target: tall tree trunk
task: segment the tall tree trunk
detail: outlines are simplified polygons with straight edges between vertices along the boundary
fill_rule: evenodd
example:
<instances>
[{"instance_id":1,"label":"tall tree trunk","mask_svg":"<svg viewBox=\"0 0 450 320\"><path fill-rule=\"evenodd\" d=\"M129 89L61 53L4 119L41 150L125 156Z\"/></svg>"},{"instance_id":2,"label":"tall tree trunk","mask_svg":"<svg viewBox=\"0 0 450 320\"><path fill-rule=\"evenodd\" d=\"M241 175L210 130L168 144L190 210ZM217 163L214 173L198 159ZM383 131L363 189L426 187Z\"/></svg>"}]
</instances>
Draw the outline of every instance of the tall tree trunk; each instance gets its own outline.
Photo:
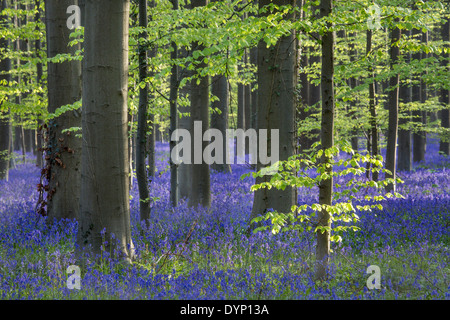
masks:
<instances>
[{"instance_id":1,"label":"tall tree trunk","mask_svg":"<svg viewBox=\"0 0 450 320\"><path fill-rule=\"evenodd\" d=\"M223 157L220 164L216 163L212 164L212 168L217 171L221 172L230 173L231 171L231 166L227 162L228 156L227 152L228 150L227 146L230 142L226 140L226 131L228 128L228 113L229 99L228 80L226 76L222 75L218 75L213 78L212 83L212 95L216 96L219 100L213 101L212 106L213 110L220 110L220 113L214 111L211 115L211 127L219 130L224 138L223 143L222 153Z\"/></svg>"},{"instance_id":2,"label":"tall tree trunk","mask_svg":"<svg viewBox=\"0 0 450 320\"><path fill-rule=\"evenodd\" d=\"M150 217L150 205L148 181L146 165L147 129L148 93L148 85L146 82L144 87L140 86L139 95L139 99L136 149L136 175L139 192L140 216L140 221L146 223ZM145 81L148 75L147 68L147 51L144 44L139 41L138 51L139 59L139 80L141 83ZM139 0L139 27L146 28L148 23L147 12L147 0ZM147 39L147 32L144 31L139 35L139 39Z\"/></svg>"},{"instance_id":3,"label":"tall tree trunk","mask_svg":"<svg viewBox=\"0 0 450 320\"><path fill-rule=\"evenodd\" d=\"M154 113L150 112L148 115L148 129L149 131L147 139L148 146L147 149L148 173L148 177L152 180L155 175L156 171L156 156L155 158L156 152L155 148L156 146L156 136L157 136ZM158 48L154 47L149 50L149 60L155 57L157 53L157 49ZM150 8L155 8L155 1L151 0L149 3ZM154 96L153 91L150 94L150 101L153 101ZM149 73L149 76L153 76L155 71L151 70Z\"/></svg>"},{"instance_id":4,"label":"tall tree trunk","mask_svg":"<svg viewBox=\"0 0 450 320\"><path fill-rule=\"evenodd\" d=\"M399 90L399 74L397 73L390 77L389 85L390 89L388 97L389 116L388 121L387 139L386 158L386 163L385 165L386 169L390 171L390 174L386 174L386 178L396 178L396 163L398 127L398 112ZM400 53L398 41L400 41L401 33L400 28L396 27L391 31L390 63L390 70L393 71L398 61ZM386 185L386 192L396 191L396 183Z\"/></svg>"},{"instance_id":5,"label":"tall tree trunk","mask_svg":"<svg viewBox=\"0 0 450 320\"><path fill-rule=\"evenodd\" d=\"M377 116L376 110L375 91L375 84L374 73L372 65L370 63L368 70L368 76L372 78L371 82L369 84L369 101L370 123L370 130L369 134L370 140L370 151L373 157L376 157L378 154L378 139ZM367 30L366 49L366 53L367 55L371 54L372 46L372 30ZM378 172L374 171L372 174L372 181L378 181Z\"/></svg>"},{"instance_id":6,"label":"tall tree trunk","mask_svg":"<svg viewBox=\"0 0 450 320\"><path fill-rule=\"evenodd\" d=\"M442 87L440 95L440 101L444 108L441 111L441 124L442 128L449 130L450 128L450 107L449 90ZM439 151L446 155L450 155L450 137L448 132L445 137L441 138L440 143ZM447 16L447 22L441 26L441 34L442 40L447 42L450 41L450 20ZM447 71L447 76L449 67L450 53L448 52L443 54L443 59L441 60L441 64Z\"/></svg>"},{"instance_id":7,"label":"tall tree trunk","mask_svg":"<svg viewBox=\"0 0 450 320\"><path fill-rule=\"evenodd\" d=\"M251 128L258 129L256 125L257 123L258 98L257 81L256 81L251 84ZM256 66L257 68L258 64L258 47L256 46L250 49L250 63Z\"/></svg>"},{"instance_id":8,"label":"tall tree trunk","mask_svg":"<svg viewBox=\"0 0 450 320\"><path fill-rule=\"evenodd\" d=\"M350 47L350 62L353 63L356 61L358 52L355 47L356 37L356 33L350 33L351 42ZM358 136L358 130L356 126L351 132L352 136L351 137L351 141L352 149L356 151L358 148L359 139ZM354 122L358 121L355 118L355 112L358 102L357 100L351 100L348 109L348 115ZM348 82L349 86L352 90L356 88L358 84L358 79L355 77L351 77ZM376 121L375 124L376 126Z\"/></svg>"},{"instance_id":9,"label":"tall tree trunk","mask_svg":"<svg viewBox=\"0 0 450 320\"><path fill-rule=\"evenodd\" d=\"M334 31L326 31L322 37L322 58L321 81L322 105L321 136L321 145L324 150L331 148L334 144L334 116L335 110L334 103ZM325 279L328 266L330 249L330 231L318 231L317 232L316 262L315 277L318 280ZM319 205L332 205L333 179L331 176L330 178L322 181L319 186ZM332 0L321 0L320 15L322 19L332 14ZM318 216L318 226L331 228L330 214L325 210L321 210ZM320 163L327 164L333 160L327 156L324 151ZM327 170L329 174L333 171L331 166ZM331 23L329 21L326 26L331 27Z\"/></svg>"},{"instance_id":10,"label":"tall tree trunk","mask_svg":"<svg viewBox=\"0 0 450 320\"><path fill-rule=\"evenodd\" d=\"M399 101L403 103L399 108L399 126L408 124L411 119L411 112L407 110L408 108L408 104L412 101L416 101L420 100L420 91L417 87L413 89L408 82L408 78L403 78L399 88ZM398 149L397 170L410 172L412 168L412 157L411 146L412 138L411 131L399 127L398 136ZM411 60L411 53L404 53L404 63L410 64ZM405 36L409 36L411 31L405 31Z\"/></svg>"},{"instance_id":11,"label":"tall tree trunk","mask_svg":"<svg viewBox=\"0 0 450 320\"><path fill-rule=\"evenodd\" d=\"M8 181L9 175L9 162L11 143L11 138L10 113L8 109L3 107L3 105L7 98L3 97L0 101L0 180L4 179ZM0 82L4 81L11 82L11 77L10 73L11 69L11 60L5 56L1 56L0 59ZM7 0L1 0L0 24L2 28L7 29L8 27L8 17L3 13L7 8ZM0 50L6 55L9 48L9 40L0 37Z\"/></svg>"},{"instance_id":12,"label":"tall tree trunk","mask_svg":"<svg viewBox=\"0 0 450 320\"><path fill-rule=\"evenodd\" d=\"M192 164L180 163L178 167L179 187L179 199L189 198L190 190L191 192L191 184ZM179 110L181 117L178 122L178 128L186 130L192 133L191 127L190 106L184 105L180 105ZM190 100L191 82L187 81L184 86L180 90L180 96L186 100ZM188 78L192 76L192 71L185 68L180 71L180 82L184 77ZM179 52L180 58L187 57L188 53L185 48L180 48ZM181 153L180 156L184 156ZM192 156L191 159L192 162Z\"/></svg>"},{"instance_id":13,"label":"tall tree trunk","mask_svg":"<svg viewBox=\"0 0 450 320\"><path fill-rule=\"evenodd\" d=\"M170 81L170 119L169 138L170 150L169 154L171 154L175 147L176 141L172 141L171 137L173 132L177 129L178 125L178 90L179 84L178 80L179 76L177 63L176 65L175 61L172 66ZM172 206L175 207L178 205L178 198L179 194L178 189L178 165L173 161L172 157L169 158L170 166L170 201ZM178 48L176 43L172 42L171 46L172 48L171 56L171 60L174 61L178 58ZM178 10L179 7L178 0L171 0L172 4L173 10Z\"/></svg>"},{"instance_id":14,"label":"tall tree trunk","mask_svg":"<svg viewBox=\"0 0 450 320\"><path fill-rule=\"evenodd\" d=\"M194 162L192 165L191 188L189 206L195 207L199 205L209 208L211 204L210 181L210 170L209 166L202 158L203 151L208 144L206 141L196 141L196 138L200 139L209 128L209 76L199 76L200 82L192 81L191 86L191 126L194 134L191 134L191 139ZM191 4L192 9L209 4L207 0L192 0ZM193 47L197 50L203 50L204 46L198 43L194 43ZM206 68L206 65L203 61L197 64L198 69ZM195 132L196 130L195 124L197 121L201 121L201 125L198 129L197 135ZM196 152L197 146L201 146L201 151Z\"/></svg>"},{"instance_id":15,"label":"tall tree trunk","mask_svg":"<svg viewBox=\"0 0 450 320\"><path fill-rule=\"evenodd\" d=\"M284 161L295 154L296 148L296 134L295 117L297 102L296 90L297 80L297 50L295 44L295 34L293 30L291 34L280 38L275 46L267 48L266 43L261 41L258 46L258 97L257 126L258 130L267 129L267 152L269 157L274 157L271 153L272 145L279 146L279 160ZM296 202L296 188L288 187L284 190L262 188L255 192L250 220L264 213L271 208L279 212L288 213ZM296 5L296 1L290 0L279 0L272 2L276 5ZM269 174L256 179L257 184L268 181L272 178ZM279 141L272 140L271 129L279 130ZM260 9L273 1L262 0L258 2ZM257 172L268 165L257 161ZM290 15L285 19L294 19L294 16Z\"/></svg>"},{"instance_id":16,"label":"tall tree trunk","mask_svg":"<svg viewBox=\"0 0 450 320\"><path fill-rule=\"evenodd\" d=\"M425 161L426 143L426 131L421 130L413 133L413 161L416 162ZM413 121L421 122L425 126L427 122L427 111L423 110L419 110L417 111L413 111ZM420 101L422 104L426 102L428 98L427 95L427 85L422 76L420 78ZM424 32L422 35L422 43L428 45L428 32ZM420 59L426 59L429 55L425 52L420 53ZM424 71L424 75L425 77L428 71Z\"/></svg>"},{"instance_id":17,"label":"tall tree trunk","mask_svg":"<svg viewBox=\"0 0 450 320\"><path fill-rule=\"evenodd\" d=\"M61 130L81 126L81 111L69 111L49 121L49 136L46 148L46 167L49 190L47 202L49 221L56 219L76 219L79 209L81 170L81 139L67 133L63 134ZM66 61L61 63L48 63L48 111L53 114L59 107L76 102L81 99L81 63L77 61ZM50 0L45 2L47 41L47 57L52 58L59 54L74 53L76 48L68 47L70 31L66 24L68 17L66 11L69 6L74 4L73 0Z\"/></svg>"},{"instance_id":18,"label":"tall tree trunk","mask_svg":"<svg viewBox=\"0 0 450 320\"><path fill-rule=\"evenodd\" d=\"M129 197L129 169L127 127L128 53L129 8L130 2L126 0L87 0L85 6L84 72L83 81L83 120L82 124L83 136L81 195L79 223L77 241L79 250L91 248L94 254L100 254L103 241L109 242L103 248L108 252L119 252L120 257L129 262L134 257L134 248L131 236ZM80 250L78 257L82 259Z\"/></svg>"}]
</instances>

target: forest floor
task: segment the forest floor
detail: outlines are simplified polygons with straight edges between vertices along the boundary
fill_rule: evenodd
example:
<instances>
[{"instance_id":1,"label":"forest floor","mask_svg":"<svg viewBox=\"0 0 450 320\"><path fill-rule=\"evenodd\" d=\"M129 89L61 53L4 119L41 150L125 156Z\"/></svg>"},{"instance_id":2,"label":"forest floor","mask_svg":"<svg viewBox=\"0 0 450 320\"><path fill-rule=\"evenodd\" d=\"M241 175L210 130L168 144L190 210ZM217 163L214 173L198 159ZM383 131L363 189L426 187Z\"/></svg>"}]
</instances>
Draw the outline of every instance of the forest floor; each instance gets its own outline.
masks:
<instances>
[{"instance_id":1,"label":"forest floor","mask_svg":"<svg viewBox=\"0 0 450 320\"><path fill-rule=\"evenodd\" d=\"M250 170L245 166L232 165L232 174L211 173L212 206L209 210L189 208L184 200L176 209L170 206L169 195L168 144L158 144L158 174L150 185L152 204L150 227L143 232L139 222L137 183L133 184L130 203L133 240L138 258L131 265L125 266L117 262L109 252L104 252L99 263L92 262L81 269L81 286L79 290L67 288L67 267L76 263L74 253L77 225L75 221L65 221L49 226L34 211L38 195L39 171L28 154L26 163L19 164L10 173L10 181L0 181L0 299L265 299L450 299L450 159L438 155L436 141L429 141L426 162L415 165L412 172L398 172L404 183L397 189L404 199L389 199L382 202L383 209L357 213L360 219L356 224L361 230L344 233L342 242L332 244L332 252L327 280L320 283L314 281L315 235L311 232L285 232L274 235L269 231L246 235L253 197L250 188L254 182L253 177L239 178ZM367 288L367 268L371 265L379 266L381 275L381 289ZM299 190L299 204L317 201L317 190Z\"/></svg>"}]
</instances>

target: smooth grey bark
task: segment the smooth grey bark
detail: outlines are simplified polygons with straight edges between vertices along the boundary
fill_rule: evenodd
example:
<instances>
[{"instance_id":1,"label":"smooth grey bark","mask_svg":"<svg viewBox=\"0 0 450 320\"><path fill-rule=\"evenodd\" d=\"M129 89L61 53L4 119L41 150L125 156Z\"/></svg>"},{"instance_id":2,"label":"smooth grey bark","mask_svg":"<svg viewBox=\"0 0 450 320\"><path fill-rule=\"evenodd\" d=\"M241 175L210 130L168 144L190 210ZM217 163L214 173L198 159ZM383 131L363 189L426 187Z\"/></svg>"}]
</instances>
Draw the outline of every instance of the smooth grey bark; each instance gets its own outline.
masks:
<instances>
[{"instance_id":1,"label":"smooth grey bark","mask_svg":"<svg viewBox=\"0 0 450 320\"><path fill-rule=\"evenodd\" d=\"M78 258L83 259L82 253L91 250L95 256L100 254L102 244L107 241L103 248L106 252L111 252L125 261L130 262L134 255L134 247L131 236L129 197L129 174L127 98L128 94L128 47L129 25L129 0L87 0L85 4L85 25L83 83L83 119L82 123L83 145L80 211L77 238Z\"/></svg>"},{"instance_id":2,"label":"smooth grey bark","mask_svg":"<svg viewBox=\"0 0 450 320\"><path fill-rule=\"evenodd\" d=\"M439 100L442 105L445 108L441 110L441 127L445 129L450 129L450 106L449 89L442 88L440 93ZM439 151L446 155L450 155L450 138L448 134L445 137L441 138L440 143ZM441 29L441 36L442 40L447 42L450 41L450 21L448 17L447 20L442 26ZM448 71L449 67L450 53L446 52L443 56L441 61L441 65Z\"/></svg>"},{"instance_id":3,"label":"smooth grey bark","mask_svg":"<svg viewBox=\"0 0 450 320\"><path fill-rule=\"evenodd\" d=\"M170 122L169 135L170 155L175 147L177 142L171 139L173 133L177 129L178 125L178 99L179 79L178 81L179 76L178 65L175 63L173 63L171 71L170 82L170 94L169 98L170 110ZM170 201L172 206L175 207L178 205L178 198L179 194L178 189L178 165L174 163L172 157L169 158L170 168ZM171 60L174 61L178 58L178 48L176 43L172 41L171 45L172 49L171 56ZM173 10L178 10L179 7L178 0L171 0Z\"/></svg>"},{"instance_id":4,"label":"smooth grey bark","mask_svg":"<svg viewBox=\"0 0 450 320\"><path fill-rule=\"evenodd\" d=\"M426 139L427 139L425 131L421 130L417 132L413 132L412 136L413 140L413 162L418 162L425 160L426 144L427 146ZM427 97L428 91L426 81L424 81L422 75L420 78L420 102L425 103L429 97ZM413 121L421 122L425 126L427 122L427 111L423 110L413 111ZM428 32L423 32L421 38L422 43L428 45ZM420 53L420 59L426 59L429 55L425 52ZM428 71L424 71L424 75L425 77Z\"/></svg>"},{"instance_id":5,"label":"smooth grey bark","mask_svg":"<svg viewBox=\"0 0 450 320\"><path fill-rule=\"evenodd\" d=\"M48 126L48 140L46 144L46 160L45 167L49 190L47 198L47 212L49 221L63 219L76 219L79 208L81 173L81 140L74 135L61 132L65 129L81 126L81 111L69 111L56 118L49 121ZM61 63L48 62L47 68L48 72L48 111L53 114L59 107L76 102L81 99L81 63L77 61L65 61ZM70 41L69 36L71 32L66 25L68 16L66 12L68 6L75 4L73 0L47 0L45 4L47 40L47 56L51 58L59 54L74 53L77 48L67 46Z\"/></svg>"},{"instance_id":6,"label":"smooth grey bark","mask_svg":"<svg viewBox=\"0 0 450 320\"><path fill-rule=\"evenodd\" d=\"M388 119L387 141L386 154L386 161L385 165L386 169L390 171L390 173L386 173L386 178L396 178L396 164L397 148L398 126L398 112L399 90L399 74L395 73L390 77L389 82L388 107L389 114ZM398 44L401 36L401 30L396 26L391 32L390 62L390 70L393 71L399 59L400 52ZM386 185L385 190L389 192L396 190L396 183Z\"/></svg>"},{"instance_id":7,"label":"smooth grey bark","mask_svg":"<svg viewBox=\"0 0 450 320\"><path fill-rule=\"evenodd\" d=\"M407 104L411 102L420 100L420 89L416 87L414 88L407 83L409 78L403 76L399 89L399 102L403 103L399 108L399 126L409 123L411 119L411 112L407 110ZM398 147L397 170L410 172L412 168L412 139L411 130L406 130L399 127L398 132ZM410 53L403 54L404 63L408 64L411 62L411 58L418 58L416 57L412 57ZM409 36L411 32L409 31L405 31L405 36Z\"/></svg>"},{"instance_id":8,"label":"smooth grey bark","mask_svg":"<svg viewBox=\"0 0 450 320\"><path fill-rule=\"evenodd\" d=\"M146 163L147 137L147 117L149 98L148 82L144 87L139 86L139 99L137 128L136 141L136 175L139 193L140 217L141 223L147 224L150 217L150 205L148 181ZM148 75L147 68L147 51L145 45L139 41L138 49L139 67L139 80L141 83L145 81ZM139 0L139 27L146 28L148 23L147 10L147 0ZM147 39L147 32L144 31L139 35L139 39Z\"/></svg>"},{"instance_id":9,"label":"smooth grey bark","mask_svg":"<svg viewBox=\"0 0 450 320\"><path fill-rule=\"evenodd\" d=\"M296 150L296 134L295 117L297 102L296 88L297 84L297 51L295 44L295 32L293 31L288 35L280 38L274 46L268 48L263 40L258 45L258 95L257 126L258 130L267 129L267 153L270 158L272 144L279 144L279 160L283 161L294 155ZM279 212L288 213L296 202L296 188L288 187L284 190L262 188L255 191L250 221L254 218L265 213L271 208ZM296 5L296 1L290 0L279 0L272 2L277 5ZM272 141L271 129L279 129L279 141ZM271 175L256 178L256 184L270 181ZM262 0L258 2L260 9L273 1ZM265 166L258 160L256 171L262 170ZM296 19L291 14L285 19ZM254 226L250 225L249 231Z\"/></svg>"},{"instance_id":10,"label":"smooth grey bark","mask_svg":"<svg viewBox=\"0 0 450 320\"><path fill-rule=\"evenodd\" d=\"M9 160L11 144L11 135L10 114L9 110L2 106L6 99L5 96L0 102L0 180L5 179L7 182L9 178L9 167L10 165ZM0 59L0 81L4 81L11 82L11 61L9 58L1 56ZM8 22L8 17L3 13L7 8L7 0L2 0L1 4L0 21L1 28L7 28ZM0 40L0 49L6 54L9 48L9 40L2 38Z\"/></svg>"},{"instance_id":11,"label":"smooth grey bark","mask_svg":"<svg viewBox=\"0 0 450 320\"><path fill-rule=\"evenodd\" d=\"M178 183L179 199L189 199L189 195L191 190L191 183L192 165L190 164L182 163L178 165ZM192 133L191 128L190 109L190 105L180 104L178 109L181 116L178 122L178 128L187 130L187 131ZM190 101L190 91L191 93L190 81L187 81L184 85L179 91L180 97L186 100ZM180 82L184 77L188 78L192 76L192 71L190 71L185 68L180 70ZM179 51L179 56L184 58L189 54L187 50L182 47ZM192 160L192 153L191 155L191 162ZM184 156L181 153L180 156Z\"/></svg>"},{"instance_id":12,"label":"smooth grey bark","mask_svg":"<svg viewBox=\"0 0 450 320\"><path fill-rule=\"evenodd\" d=\"M326 31L322 36L322 57L321 80L322 106L321 135L321 143L323 151L334 146L334 118L335 112L334 89L334 31ZM330 247L330 231L319 231L316 232L317 240L316 253L315 280L321 280L325 279L329 261ZM333 183L333 178L331 177L320 182L319 189L319 205L332 205ZM317 225L324 227L331 228L330 214L325 209L318 212L318 220ZM331 0L321 0L320 13L321 18L331 15L333 6ZM320 163L325 164L331 163L332 159L326 156L324 151ZM326 169L328 173L332 173L332 166ZM327 26L331 29L331 23L327 21Z\"/></svg>"},{"instance_id":13,"label":"smooth grey bark","mask_svg":"<svg viewBox=\"0 0 450 320\"><path fill-rule=\"evenodd\" d=\"M205 131L209 130L209 76L198 76L199 82L198 84L195 78L191 83L191 127L193 131L195 121L201 121L201 136L203 137ZM209 208L211 204L210 181L210 167L204 160L202 156L201 163L199 164L192 163L191 188L189 202L189 206L194 207L201 206ZM191 149L194 154L196 152L194 147L196 143L201 143L202 147L202 152L209 143L205 141L197 142L195 140L195 135L191 133ZM192 0L191 5L192 9L202 6L206 6L209 2L206 0ZM196 50L203 50L204 46L198 43L194 43L193 46ZM200 70L207 65L202 61L197 63L197 68ZM194 160L197 155L193 154Z\"/></svg>"},{"instance_id":14,"label":"smooth grey bark","mask_svg":"<svg viewBox=\"0 0 450 320\"><path fill-rule=\"evenodd\" d=\"M226 141L226 131L228 128L228 117L229 99L228 80L226 76L222 75L218 75L212 78L212 95L216 96L219 100L213 101L212 106L213 110L220 110L220 113L213 111L211 114L211 128L217 129L222 133L222 137L224 137L222 153L223 157L220 164L215 163L211 165L212 169L220 172L231 173L231 166L227 162L227 145L230 141Z\"/></svg>"}]
</instances>

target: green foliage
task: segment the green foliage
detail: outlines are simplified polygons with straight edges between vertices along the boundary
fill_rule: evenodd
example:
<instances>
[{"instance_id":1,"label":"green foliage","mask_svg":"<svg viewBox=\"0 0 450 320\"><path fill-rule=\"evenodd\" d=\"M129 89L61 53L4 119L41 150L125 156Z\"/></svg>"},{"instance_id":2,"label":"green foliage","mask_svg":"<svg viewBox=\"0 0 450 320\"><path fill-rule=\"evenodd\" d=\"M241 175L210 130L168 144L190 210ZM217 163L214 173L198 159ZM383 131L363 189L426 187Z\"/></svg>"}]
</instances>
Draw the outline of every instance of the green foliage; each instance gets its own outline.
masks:
<instances>
[{"instance_id":1,"label":"green foliage","mask_svg":"<svg viewBox=\"0 0 450 320\"><path fill-rule=\"evenodd\" d=\"M381 156L374 157L360 154L354 151L346 141L339 141L338 144L328 149L318 149L320 143L315 143L313 147L314 151L308 154L294 155L287 160L278 163L279 169L268 182L263 182L252 186L250 190L255 191L261 188L274 188L283 190L288 186L296 188L307 188L312 189L319 186L322 181L344 176L351 177L344 185L334 184L333 193L333 205L327 205L318 203L297 205L292 206L291 211L285 213L274 211L269 211L264 215L253 218L252 223L259 223L265 220L270 220L270 224L257 227L254 232L270 229L273 234L290 230L322 232L326 229L336 234L331 236L331 241L338 242L342 240L341 234L348 230L357 230L358 226L352 225L348 226L338 225L330 230L326 227L318 226L317 213L323 210L328 212L331 222L356 223L359 219L357 211L370 211L375 208L382 209L380 201L393 197L403 197L397 193L383 193L386 185L393 183L395 179L387 178L376 182L362 178L368 170L372 172L389 172L383 168L383 160ZM351 155L348 159L337 160L340 150ZM263 177L263 172L250 173L254 177ZM324 163L319 160L324 156L332 161ZM371 164L370 170L363 164ZM330 164L336 170L329 170ZM243 178L251 175L246 173ZM399 178L396 182L402 182Z\"/></svg>"}]
</instances>

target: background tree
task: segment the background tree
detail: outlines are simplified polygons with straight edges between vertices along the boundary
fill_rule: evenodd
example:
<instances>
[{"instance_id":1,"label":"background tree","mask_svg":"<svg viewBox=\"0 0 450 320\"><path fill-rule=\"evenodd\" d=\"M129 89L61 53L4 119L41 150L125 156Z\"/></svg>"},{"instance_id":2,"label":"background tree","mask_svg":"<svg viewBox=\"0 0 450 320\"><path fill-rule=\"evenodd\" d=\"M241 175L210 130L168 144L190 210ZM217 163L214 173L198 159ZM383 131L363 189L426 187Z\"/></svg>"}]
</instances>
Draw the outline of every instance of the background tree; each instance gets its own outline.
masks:
<instances>
[{"instance_id":1,"label":"background tree","mask_svg":"<svg viewBox=\"0 0 450 320\"><path fill-rule=\"evenodd\" d=\"M149 99L148 83L146 81L148 74L147 57L147 50L144 42L147 37L147 33L144 30L139 37L138 56L139 54L139 97L138 118L138 122L136 140L136 175L139 192L140 218L141 222L147 222L150 217L150 205L148 181L146 165L147 137L147 118ZM148 23L147 10L147 0L139 0L139 27L146 28Z\"/></svg>"},{"instance_id":2,"label":"background tree","mask_svg":"<svg viewBox=\"0 0 450 320\"><path fill-rule=\"evenodd\" d=\"M446 129L446 133L444 133L444 138L441 138L440 144L439 151L446 155L450 155L450 146L449 135L448 131L450 130L450 106L449 91L448 86L442 88L440 94L440 101L444 107L441 112L441 124L442 128ZM446 21L441 28L441 36L443 41L447 42L447 50L450 46L448 43L450 42L450 19L447 15ZM448 74L448 69L450 58L450 54L448 50L447 52L443 54L443 59L441 60L441 64L444 69L444 73Z\"/></svg>"},{"instance_id":3,"label":"background tree","mask_svg":"<svg viewBox=\"0 0 450 320\"><path fill-rule=\"evenodd\" d=\"M9 108L5 107L8 97L2 96L0 102L0 176L0 180L4 179L8 180L9 174L9 162L11 143L11 132ZM1 37L0 42L0 48L2 56L0 56L0 81L1 85L7 87L11 79L11 61L7 56L9 48L9 40ZM7 8L7 0L1 0L0 24L3 28L7 28L8 24L8 17L3 13Z\"/></svg>"}]
</instances>

